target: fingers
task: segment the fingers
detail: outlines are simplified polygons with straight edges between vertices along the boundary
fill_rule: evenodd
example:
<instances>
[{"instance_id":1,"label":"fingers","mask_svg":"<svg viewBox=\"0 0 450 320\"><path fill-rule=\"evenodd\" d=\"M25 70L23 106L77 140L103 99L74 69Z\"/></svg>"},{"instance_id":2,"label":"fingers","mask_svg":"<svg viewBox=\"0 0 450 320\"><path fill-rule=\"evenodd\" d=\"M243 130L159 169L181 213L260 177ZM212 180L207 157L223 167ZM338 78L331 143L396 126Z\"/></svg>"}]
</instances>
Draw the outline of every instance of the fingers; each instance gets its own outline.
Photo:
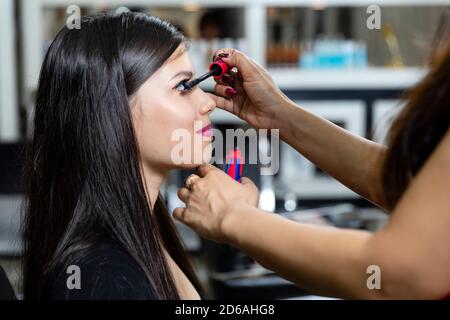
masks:
<instances>
[{"instance_id":1,"label":"fingers","mask_svg":"<svg viewBox=\"0 0 450 320\"><path fill-rule=\"evenodd\" d=\"M233 87L237 84L236 76L228 73L219 78L214 78L214 81L218 84Z\"/></svg>"},{"instance_id":2,"label":"fingers","mask_svg":"<svg viewBox=\"0 0 450 320\"><path fill-rule=\"evenodd\" d=\"M235 80L235 76L232 75L227 73L228 74L223 75L222 78L219 79L221 84L230 85L228 86L233 86L233 84Z\"/></svg>"},{"instance_id":3,"label":"fingers","mask_svg":"<svg viewBox=\"0 0 450 320\"><path fill-rule=\"evenodd\" d=\"M173 213L173 217L178 220L182 222L186 221L185 220L185 213L186 209L184 208L178 207L174 209Z\"/></svg>"},{"instance_id":4,"label":"fingers","mask_svg":"<svg viewBox=\"0 0 450 320\"><path fill-rule=\"evenodd\" d=\"M209 172L216 170L218 170L217 168L210 164L206 163L201 165L200 165L197 170L200 176L203 177Z\"/></svg>"},{"instance_id":5,"label":"fingers","mask_svg":"<svg viewBox=\"0 0 450 320\"><path fill-rule=\"evenodd\" d=\"M245 79L246 78L251 75L252 70L253 66L248 58L241 52L233 48L226 48L217 50L215 54L213 59L221 58L230 68L236 67L242 75Z\"/></svg>"},{"instance_id":6,"label":"fingers","mask_svg":"<svg viewBox=\"0 0 450 320\"><path fill-rule=\"evenodd\" d=\"M188 190L192 190L194 183L200 178L199 176L195 174L192 174L188 176L188 179L187 177L184 184Z\"/></svg>"},{"instance_id":7,"label":"fingers","mask_svg":"<svg viewBox=\"0 0 450 320\"><path fill-rule=\"evenodd\" d=\"M188 209L180 207L178 207L174 209L173 214L173 218L179 221L192 228L195 227L192 225L192 221L190 221L189 216Z\"/></svg>"},{"instance_id":8,"label":"fingers","mask_svg":"<svg viewBox=\"0 0 450 320\"><path fill-rule=\"evenodd\" d=\"M184 202L186 204L188 201L190 195L190 191L185 187L183 187L179 189L177 193L180 200Z\"/></svg>"},{"instance_id":9,"label":"fingers","mask_svg":"<svg viewBox=\"0 0 450 320\"><path fill-rule=\"evenodd\" d=\"M213 60L214 62L220 59L226 58L227 57L231 54L236 51L235 49L231 48L224 48L216 50L213 56Z\"/></svg>"},{"instance_id":10,"label":"fingers","mask_svg":"<svg viewBox=\"0 0 450 320\"><path fill-rule=\"evenodd\" d=\"M235 97L238 93L235 89L227 85L217 84L215 86L215 93L221 96L225 97L229 99Z\"/></svg>"}]
</instances>

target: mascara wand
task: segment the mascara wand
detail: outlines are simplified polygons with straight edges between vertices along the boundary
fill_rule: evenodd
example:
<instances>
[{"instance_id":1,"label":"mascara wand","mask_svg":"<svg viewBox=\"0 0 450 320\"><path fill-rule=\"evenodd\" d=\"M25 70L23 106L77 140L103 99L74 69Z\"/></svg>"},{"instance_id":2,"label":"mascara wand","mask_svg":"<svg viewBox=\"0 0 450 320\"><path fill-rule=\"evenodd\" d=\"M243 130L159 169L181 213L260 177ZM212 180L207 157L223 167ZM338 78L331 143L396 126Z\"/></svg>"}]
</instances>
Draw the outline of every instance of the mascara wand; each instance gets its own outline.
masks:
<instances>
[{"instance_id":1,"label":"mascara wand","mask_svg":"<svg viewBox=\"0 0 450 320\"><path fill-rule=\"evenodd\" d=\"M229 67L228 66L225 62L221 60L216 60L218 61L212 62L209 66L209 71L206 73L190 81L188 81L180 83L176 89L180 91L189 91L201 82L212 76L216 79L221 77L228 72Z\"/></svg>"}]
</instances>

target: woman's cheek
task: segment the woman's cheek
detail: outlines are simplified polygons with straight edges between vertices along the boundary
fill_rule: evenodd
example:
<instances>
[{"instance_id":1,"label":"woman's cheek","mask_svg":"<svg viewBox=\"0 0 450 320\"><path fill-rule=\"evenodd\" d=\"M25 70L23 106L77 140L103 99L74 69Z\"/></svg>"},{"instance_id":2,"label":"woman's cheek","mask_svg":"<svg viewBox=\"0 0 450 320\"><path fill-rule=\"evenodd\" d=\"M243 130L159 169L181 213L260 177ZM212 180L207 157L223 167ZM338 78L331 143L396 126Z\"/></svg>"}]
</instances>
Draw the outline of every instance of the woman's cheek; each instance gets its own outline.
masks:
<instances>
[{"instance_id":1,"label":"woman's cheek","mask_svg":"<svg viewBox=\"0 0 450 320\"><path fill-rule=\"evenodd\" d=\"M167 120L163 124L167 133L164 134L167 148L166 153L168 155L170 163L176 167L182 167L189 166L189 164L193 163L193 159L192 146L194 142L194 124L197 116L194 108L185 102L187 101L179 101L174 103L164 111L168 113L163 117ZM189 162L180 166L180 158L182 158L184 162ZM180 147L183 150L180 152Z\"/></svg>"}]
</instances>

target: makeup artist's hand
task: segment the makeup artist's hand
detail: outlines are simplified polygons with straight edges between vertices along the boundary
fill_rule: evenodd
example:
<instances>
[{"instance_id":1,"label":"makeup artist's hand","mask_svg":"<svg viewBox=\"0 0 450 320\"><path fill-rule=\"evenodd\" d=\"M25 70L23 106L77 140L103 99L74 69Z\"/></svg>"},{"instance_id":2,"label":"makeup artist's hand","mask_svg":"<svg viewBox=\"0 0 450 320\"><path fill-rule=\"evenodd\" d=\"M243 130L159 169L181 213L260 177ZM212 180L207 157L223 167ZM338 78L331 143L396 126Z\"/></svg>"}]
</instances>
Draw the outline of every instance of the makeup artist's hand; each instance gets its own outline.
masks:
<instances>
[{"instance_id":1,"label":"makeup artist's hand","mask_svg":"<svg viewBox=\"0 0 450 320\"><path fill-rule=\"evenodd\" d=\"M280 112L286 104L293 103L281 91L275 84L268 72L254 61L241 52L235 49L221 49L215 52L213 60L221 59L229 65L231 69L236 66L237 73L229 72L220 79L216 81L215 94L209 94L215 101L217 106L236 115L256 128L277 129L277 124L276 119L280 116Z\"/></svg>"},{"instance_id":2,"label":"makeup artist's hand","mask_svg":"<svg viewBox=\"0 0 450 320\"><path fill-rule=\"evenodd\" d=\"M259 191L253 182L249 179L245 177L241 177L241 183L234 180L225 173L212 165L208 164L203 164L198 169L198 175L194 174L190 175L186 180L186 187L179 188L178 193L179 198L186 204L186 208L175 208L173 214L174 218L184 223L195 230L202 236L211 240L222 242L226 242L226 233L224 229L225 221L229 215L234 214L236 208L241 208L247 206L257 207L259 199Z\"/></svg>"}]
</instances>

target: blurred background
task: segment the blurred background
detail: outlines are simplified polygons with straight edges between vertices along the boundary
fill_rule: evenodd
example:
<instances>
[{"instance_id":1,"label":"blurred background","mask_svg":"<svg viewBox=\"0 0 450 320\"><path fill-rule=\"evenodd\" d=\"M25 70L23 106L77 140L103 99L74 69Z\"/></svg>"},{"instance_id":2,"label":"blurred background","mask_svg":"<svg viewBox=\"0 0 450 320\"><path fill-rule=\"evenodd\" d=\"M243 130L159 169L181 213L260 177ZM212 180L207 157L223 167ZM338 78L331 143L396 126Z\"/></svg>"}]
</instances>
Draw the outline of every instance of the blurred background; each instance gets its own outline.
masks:
<instances>
[{"instance_id":1,"label":"blurred background","mask_svg":"<svg viewBox=\"0 0 450 320\"><path fill-rule=\"evenodd\" d=\"M156 15L171 22L192 40L190 52L197 75L206 71L214 50L224 47L233 47L242 51L268 69L274 80L286 95L302 106L359 135L383 143L393 117L402 107L401 94L424 75L429 54L440 35L439 31L449 9L450 0L380 0L376 1L354 0L235 0L219 1L194 0L0 0L0 265L5 271L17 295L21 295L20 276L21 241L20 236L20 206L23 190L20 180L23 146L29 137L29 124L32 119L34 99L40 67L46 51L57 31L63 27L69 14L66 10L71 5L78 5L83 15L127 9ZM260 187L262 208L296 221L375 231L385 223L387 215L318 169L288 146L280 143L280 171L274 176L260 176L260 165L245 164L243 175L248 176ZM319 298L276 276L242 253L230 247L202 240L191 229L176 223L201 279L207 288L210 298L229 298L304 299ZM190 172L174 171L162 189L170 212L181 204L175 192ZM237 118L216 109L211 117L217 129L237 128L248 129L247 125ZM380 29L369 29L366 23L370 15L367 10L372 3L381 6ZM270 146L269 139L259 138L258 147L266 152ZM209 80L200 85L207 91L213 90L213 81Z\"/></svg>"}]
</instances>

